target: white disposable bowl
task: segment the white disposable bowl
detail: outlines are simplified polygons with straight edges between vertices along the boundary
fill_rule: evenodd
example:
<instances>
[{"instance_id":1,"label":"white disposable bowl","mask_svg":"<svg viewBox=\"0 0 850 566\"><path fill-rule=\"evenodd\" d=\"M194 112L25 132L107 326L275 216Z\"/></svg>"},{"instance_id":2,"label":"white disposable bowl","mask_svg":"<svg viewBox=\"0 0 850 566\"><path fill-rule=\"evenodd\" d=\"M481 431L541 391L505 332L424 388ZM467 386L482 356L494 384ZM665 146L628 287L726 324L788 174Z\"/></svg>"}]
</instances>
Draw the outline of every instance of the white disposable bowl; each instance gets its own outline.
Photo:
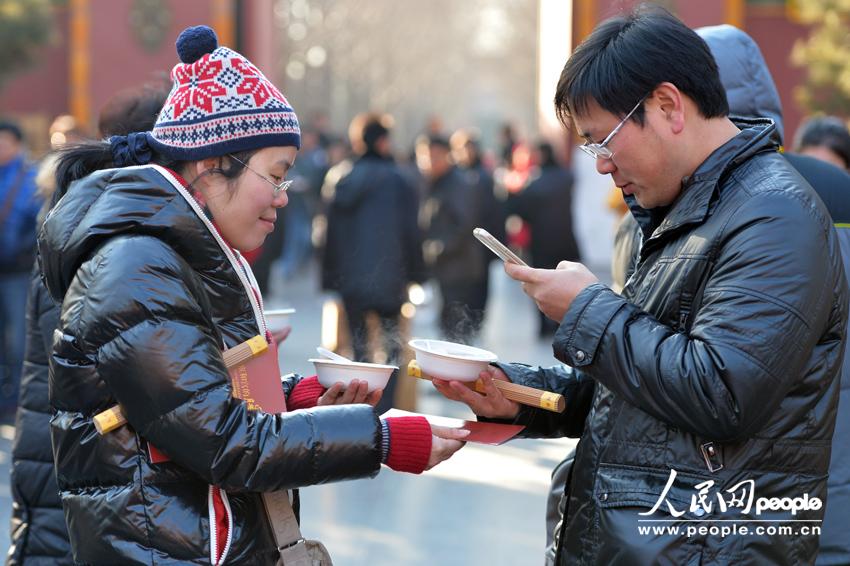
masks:
<instances>
[{"instance_id":1,"label":"white disposable bowl","mask_svg":"<svg viewBox=\"0 0 850 566\"><path fill-rule=\"evenodd\" d=\"M268 329L273 332L282 330L291 325L290 320L291 315L297 311L293 308L284 308L286 309L265 310L264 313Z\"/></svg>"},{"instance_id":2,"label":"white disposable bowl","mask_svg":"<svg viewBox=\"0 0 850 566\"><path fill-rule=\"evenodd\" d=\"M479 376L480 372L486 370L489 364L498 360L497 355L489 351L467 345L437 340L425 339L413 339L408 343L414 349L417 363L424 374L443 379L462 381L475 381Z\"/></svg>"},{"instance_id":3,"label":"white disposable bowl","mask_svg":"<svg viewBox=\"0 0 850 566\"><path fill-rule=\"evenodd\" d=\"M339 381L347 385L354 379L368 382L368 392L378 389L384 389L393 371L398 369L397 366L358 362L343 362L321 358L308 360L314 364L316 369L319 383L328 389Z\"/></svg>"}]
</instances>

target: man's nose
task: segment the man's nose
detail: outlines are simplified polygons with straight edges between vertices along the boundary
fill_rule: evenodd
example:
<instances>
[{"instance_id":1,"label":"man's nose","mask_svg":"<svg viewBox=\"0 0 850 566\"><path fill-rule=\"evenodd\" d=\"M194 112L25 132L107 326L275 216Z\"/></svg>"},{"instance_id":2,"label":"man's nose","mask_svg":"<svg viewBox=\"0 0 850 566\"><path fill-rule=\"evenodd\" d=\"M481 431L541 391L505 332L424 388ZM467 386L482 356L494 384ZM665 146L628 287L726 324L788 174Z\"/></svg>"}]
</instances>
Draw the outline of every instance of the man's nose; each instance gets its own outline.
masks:
<instances>
[{"instance_id":1,"label":"man's nose","mask_svg":"<svg viewBox=\"0 0 850 566\"><path fill-rule=\"evenodd\" d=\"M612 158L608 158L598 157L596 160L596 168L598 173L604 175L613 173L617 169L614 163Z\"/></svg>"}]
</instances>

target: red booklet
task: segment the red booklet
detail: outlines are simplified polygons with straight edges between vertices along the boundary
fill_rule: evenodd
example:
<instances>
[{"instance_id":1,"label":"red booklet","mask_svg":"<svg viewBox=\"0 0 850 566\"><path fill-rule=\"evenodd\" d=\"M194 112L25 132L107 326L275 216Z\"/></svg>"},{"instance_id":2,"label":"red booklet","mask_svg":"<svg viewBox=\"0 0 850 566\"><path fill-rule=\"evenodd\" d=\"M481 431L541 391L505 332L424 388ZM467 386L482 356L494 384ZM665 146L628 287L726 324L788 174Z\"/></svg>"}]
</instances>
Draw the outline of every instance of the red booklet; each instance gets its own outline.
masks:
<instances>
[{"instance_id":1,"label":"red booklet","mask_svg":"<svg viewBox=\"0 0 850 566\"><path fill-rule=\"evenodd\" d=\"M286 412L286 400L281 383L278 359L278 352L276 343L272 341L264 352L244 362L229 369L233 396L246 401L249 409L272 413L279 413ZM169 457L160 451L152 444L148 442L148 452L151 463L156 464L169 461Z\"/></svg>"},{"instance_id":2,"label":"red booklet","mask_svg":"<svg viewBox=\"0 0 850 566\"><path fill-rule=\"evenodd\" d=\"M281 413L286 412L286 401L281 384L280 373L278 361L278 352L276 344L272 341L265 352L250 359L246 362L229 369L233 396L247 402L249 409L262 411L268 413Z\"/></svg>"},{"instance_id":3,"label":"red booklet","mask_svg":"<svg viewBox=\"0 0 850 566\"><path fill-rule=\"evenodd\" d=\"M470 434L461 440L492 445L500 445L514 437L526 427L521 425L481 422L409 412L393 408L380 416L385 417L423 416L433 425L468 430Z\"/></svg>"}]
</instances>

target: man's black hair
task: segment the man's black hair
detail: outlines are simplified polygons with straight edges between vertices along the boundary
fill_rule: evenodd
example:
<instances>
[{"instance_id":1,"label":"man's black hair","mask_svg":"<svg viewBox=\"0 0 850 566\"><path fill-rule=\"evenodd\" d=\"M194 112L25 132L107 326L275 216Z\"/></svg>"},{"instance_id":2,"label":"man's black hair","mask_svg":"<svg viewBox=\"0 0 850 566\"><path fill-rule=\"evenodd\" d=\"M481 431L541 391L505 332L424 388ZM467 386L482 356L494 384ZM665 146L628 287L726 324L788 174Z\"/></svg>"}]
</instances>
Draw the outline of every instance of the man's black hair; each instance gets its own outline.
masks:
<instances>
[{"instance_id":1,"label":"man's black hair","mask_svg":"<svg viewBox=\"0 0 850 566\"><path fill-rule=\"evenodd\" d=\"M150 131L155 124L159 112L166 102L170 90L164 85L151 83L121 91L117 93L109 99L101 111L98 122L98 129L100 136L107 138L114 135L125 136L134 132Z\"/></svg>"},{"instance_id":2,"label":"man's black hair","mask_svg":"<svg viewBox=\"0 0 850 566\"><path fill-rule=\"evenodd\" d=\"M540 157L540 167L546 167L559 165L556 157L553 145L545 140L538 143L537 147Z\"/></svg>"},{"instance_id":3,"label":"man's black hair","mask_svg":"<svg viewBox=\"0 0 850 566\"><path fill-rule=\"evenodd\" d=\"M831 150L843 160L846 168L850 168L850 133L847 126L840 118L833 116L820 116L808 120L802 125L795 138L795 151L800 151L808 147L822 146Z\"/></svg>"},{"instance_id":4,"label":"man's black hair","mask_svg":"<svg viewBox=\"0 0 850 566\"><path fill-rule=\"evenodd\" d=\"M430 134L426 136L428 145L434 147L432 146L440 147L447 150L450 150L450 144L449 139L442 135L438 134Z\"/></svg>"},{"instance_id":5,"label":"man's black hair","mask_svg":"<svg viewBox=\"0 0 850 566\"><path fill-rule=\"evenodd\" d=\"M377 150L377 144L379 140L385 137L389 134L389 130L382 121L381 115L376 115L368 118L363 127L362 134L362 140L368 150L373 152Z\"/></svg>"},{"instance_id":6,"label":"man's black hair","mask_svg":"<svg viewBox=\"0 0 850 566\"><path fill-rule=\"evenodd\" d=\"M19 126L15 123L11 121L5 120L0 120L0 132L6 131L12 134L16 139L19 142L23 141L23 135L22 131Z\"/></svg>"},{"instance_id":7,"label":"man's black hair","mask_svg":"<svg viewBox=\"0 0 850 566\"><path fill-rule=\"evenodd\" d=\"M727 99L714 58L705 42L693 31L664 9L657 6L642 5L629 14L613 17L601 23L576 49L565 65L556 89L555 106L559 120L566 126L574 115L586 113L589 102L594 101L604 110L618 116L624 116L645 96L663 82L669 82L694 101L703 117L710 118L726 116L729 112ZM642 126L645 109L641 106L632 116Z\"/></svg>"}]
</instances>

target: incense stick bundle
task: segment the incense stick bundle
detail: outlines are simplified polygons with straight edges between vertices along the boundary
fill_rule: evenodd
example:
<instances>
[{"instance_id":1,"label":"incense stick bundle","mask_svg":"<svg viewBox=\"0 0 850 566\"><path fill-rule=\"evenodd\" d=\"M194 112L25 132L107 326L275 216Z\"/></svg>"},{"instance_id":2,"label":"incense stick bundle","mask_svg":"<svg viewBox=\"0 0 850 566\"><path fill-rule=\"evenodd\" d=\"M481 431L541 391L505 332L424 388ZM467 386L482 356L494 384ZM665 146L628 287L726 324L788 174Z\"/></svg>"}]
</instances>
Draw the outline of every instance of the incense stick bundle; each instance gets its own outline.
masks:
<instances>
[{"instance_id":1,"label":"incense stick bundle","mask_svg":"<svg viewBox=\"0 0 850 566\"><path fill-rule=\"evenodd\" d=\"M565 411L565 400L563 396L556 393L517 384L507 381L493 380L494 386L500 390L506 398L518 403L559 413ZM408 365L408 375L417 378L431 380L431 376L423 373L416 360L411 360ZM484 386L480 379L473 382L461 382L479 393L484 393Z\"/></svg>"},{"instance_id":2,"label":"incense stick bundle","mask_svg":"<svg viewBox=\"0 0 850 566\"><path fill-rule=\"evenodd\" d=\"M264 336L258 335L248 340L222 352L223 357L226 368L230 369L243 363L254 357L263 353L269 348ZM93 416L94 425L99 434L103 435L124 425L127 421L119 404Z\"/></svg>"}]
</instances>

